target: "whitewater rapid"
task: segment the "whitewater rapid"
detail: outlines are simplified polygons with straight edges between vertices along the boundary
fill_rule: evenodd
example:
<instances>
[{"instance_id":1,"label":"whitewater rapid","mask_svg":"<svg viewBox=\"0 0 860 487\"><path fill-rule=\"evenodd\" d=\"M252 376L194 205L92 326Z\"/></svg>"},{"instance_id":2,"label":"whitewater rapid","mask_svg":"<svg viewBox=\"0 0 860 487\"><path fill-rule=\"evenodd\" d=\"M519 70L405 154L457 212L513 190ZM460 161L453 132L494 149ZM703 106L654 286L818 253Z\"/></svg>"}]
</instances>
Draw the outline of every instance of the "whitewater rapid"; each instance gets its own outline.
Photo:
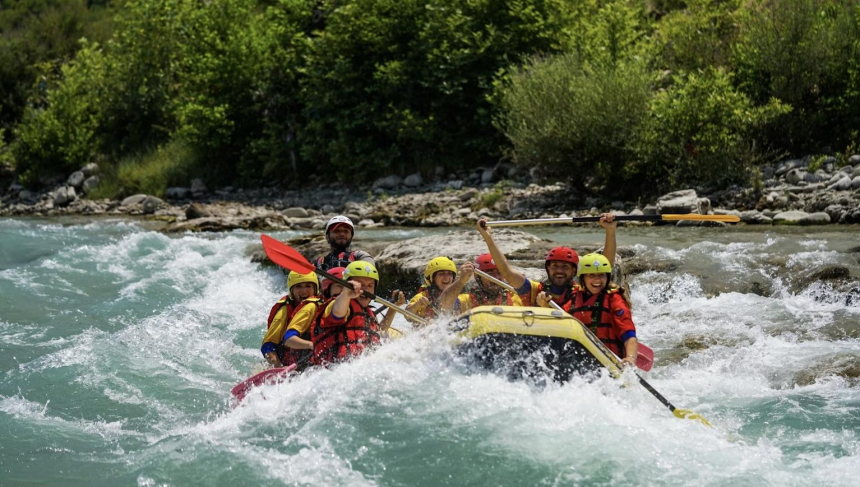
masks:
<instances>
[{"instance_id":1,"label":"whitewater rapid","mask_svg":"<svg viewBox=\"0 0 860 487\"><path fill-rule=\"evenodd\" d=\"M694 410L709 419L714 428L676 418L630 377L626 388L607 376L548 385L511 380L475 368L451 350L450 335L441 325L413 334L400 316L394 324L408 335L350 363L301 375L289 382L255 389L240 407L231 407L228 389L260 368L259 346L268 309L284 292L284 274L252 264L245 251L260 238L254 233L163 235L135 222L106 219L88 223L0 219L0 484L125 485L249 484L342 485L814 485L826 482L853 483L860 466L860 391L854 367L860 365L860 305L846 299L846 286L792 279L823 263L847 266L857 287L858 266L853 233L817 229L789 230L620 229L618 242L649 258L677 263L669 272L648 272L630 277L638 336L655 350L657 362L646 378L676 406ZM566 244L598 241L599 234L554 231L545 235ZM380 230L367 237L383 239L417 236L421 231ZM298 234L285 232L273 234L282 240Z\"/></svg>"}]
</instances>

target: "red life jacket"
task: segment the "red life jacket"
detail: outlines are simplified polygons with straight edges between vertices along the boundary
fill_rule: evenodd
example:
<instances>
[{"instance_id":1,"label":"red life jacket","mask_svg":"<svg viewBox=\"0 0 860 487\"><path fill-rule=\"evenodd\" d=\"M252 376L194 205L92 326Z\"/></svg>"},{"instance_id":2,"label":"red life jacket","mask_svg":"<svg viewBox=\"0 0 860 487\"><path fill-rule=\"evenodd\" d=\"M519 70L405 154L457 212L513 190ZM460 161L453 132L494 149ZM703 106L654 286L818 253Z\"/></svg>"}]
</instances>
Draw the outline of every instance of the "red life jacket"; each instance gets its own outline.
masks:
<instances>
[{"instance_id":1,"label":"red life jacket","mask_svg":"<svg viewBox=\"0 0 860 487\"><path fill-rule=\"evenodd\" d=\"M429 301L429 303L424 312L424 318L429 321L435 319L438 315L439 305L438 301L442 293L434 284L431 288L426 288L422 285L419 289L419 293L423 294Z\"/></svg>"},{"instance_id":2,"label":"red life jacket","mask_svg":"<svg viewBox=\"0 0 860 487\"><path fill-rule=\"evenodd\" d=\"M485 293L476 293L474 289L468 293L472 302L477 304L474 306L491 305L504 305L513 306L513 301L512 296L509 292L505 291L502 292L493 297Z\"/></svg>"},{"instance_id":3,"label":"red life jacket","mask_svg":"<svg viewBox=\"0 0 860 487\"><path fill-rule=\"evenodd\" d=\"M373 311L370 307L364 308L354 299L349 301L349 311L344 324L329 324L330 317L322 317L314 328L312 338L314 345L313 362L319 365L342 361L350 357L359 355L366 349L380 342L377 320Z\"/></svg>"},{"instance_id":4,"label":"red life jacket","mask_svg":"<svg viewBox=\"0 0 860 487\"><path fill-rule=\"evenodd\" d=\"M326 270L338 267L347 267L348 264L355 261L355 251L349 251L351 252L330 253L317 259L315 266L317 269Z\"/></svg>"},{"instance_id":5,"label":"red life jacket","mask_svg":"<svg viewBox=\"0 0 860 487\"><path fill-rule=\"evenodd\" d=\"M279 358L284 366L288 367L293 364L297 364L297 370L301 371L308 365L311 360L311 351L303 349L293 349L282 344L278 348L278 352ZM307 303L315 303L318 307L315 317L319 315L322 299L318 297L311 297L302 301L291 313L288 319L287 326L289 322ZM315 320L314 318L305 333L299 335L300 338L310 341Z\"/></svg>"},{"instance_id":6,"label":"red life jacket","mask_svg":"<svg viewBox=\"0 0 860 487\"><path fill-rule=\"evenodd\" d=\"M623 296L624 289L619 287L612 287L598 294L586 296L586 291L581 287L577 285L572 289L573 299L562 308L587 326L599 339L619 357L624 358L625 351L621 336L613 326L613 314L609 304L613 295ZM624 304L627 314L629 319L629 308Z\"/></svg>"},{"instance_id":7,"label":"red life jacket","mask_svg":"<svg viewBox=\"0 0 860 487\"><path fill-rule=\"evenodd\" d=\"M278 312L282 307L287 306L288 308L286 321L287 319L287 324L294 314L297 309L296 304L290 295L285 295L276 303L272 307L269 314L267 321L267 331L270 327L275 317Z\"/></svg>"}]
</instances>

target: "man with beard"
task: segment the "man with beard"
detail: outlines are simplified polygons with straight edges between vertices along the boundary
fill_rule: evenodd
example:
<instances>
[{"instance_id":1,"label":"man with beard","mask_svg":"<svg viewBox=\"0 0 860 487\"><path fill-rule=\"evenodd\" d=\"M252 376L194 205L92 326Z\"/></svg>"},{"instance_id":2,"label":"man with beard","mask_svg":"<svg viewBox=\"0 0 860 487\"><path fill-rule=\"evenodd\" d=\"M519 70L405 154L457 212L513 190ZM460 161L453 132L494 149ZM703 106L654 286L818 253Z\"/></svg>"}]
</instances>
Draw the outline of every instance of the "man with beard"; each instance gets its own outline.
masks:
<instances>
[{"instance_id":1,"label":"man with beard","mask_svg":"<svg viewBox=\"0 0 860 487\"><path fill-rule=\"evenodd\" d=\"M545 260L545 267L547 274L547 280L540 282L529 280L522 273L511 268L505 257L490 235L490 228L485 225L487 219L480 219L477 224L477 229L485 241L496 265L500 273L508 283L512 285L526 306L538 306L538 295L543 298L550 299L563 306L573 298L572 285L573 278L576 274L579 257L573 249L561 246L550 250ZM603 253L612 265L614 264L616 247L615 231L617 226L614 213L602 213L599 223L606 231Z\"/></svg>"},{"instance_id":2,"label":"man with beard","mask_svg":"<svg viewBox=\"0 0 860 487\"><path fill-rule=\"evenodd\" d=\"M347 216L339 215L330 219L326 226L325 234L326 240L330 246L330 253L318 259L315 264L317 269L326 270L339 267L346 267L352 262L360 260L375 265L375 261L367 252L360 250L350 250L355 228L353 223Z\"/></svg>"}]
</instances>

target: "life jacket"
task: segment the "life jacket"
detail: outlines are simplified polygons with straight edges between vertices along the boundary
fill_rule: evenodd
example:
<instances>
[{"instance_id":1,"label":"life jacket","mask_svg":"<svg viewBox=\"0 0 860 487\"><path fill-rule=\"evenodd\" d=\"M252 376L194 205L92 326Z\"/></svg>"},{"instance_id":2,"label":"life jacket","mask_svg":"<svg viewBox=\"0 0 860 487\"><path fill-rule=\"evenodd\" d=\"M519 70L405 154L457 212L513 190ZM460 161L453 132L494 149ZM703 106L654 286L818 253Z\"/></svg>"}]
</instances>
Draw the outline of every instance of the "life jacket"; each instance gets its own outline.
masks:
<instances>
[{"instance_id":1,"label":"life jacket","mask_svg":"<svg viewBox=\"0 0 860 487\"><path fill-rule=\"evenodd\" d=\"M624 288L613 286L595 295L588 295L581 286L575 285L572 289L573 299L562 308L587 326L599 339L619 357L624 358L625 349L620 337L613 327L610 305L611 295L616 294L623 296Z\"/></svg>"},{"instance_id":2,"label":"life jacket","mask_svg":"<svg viewBox=\"0 0 860 487\"><path fill-rule=\"evenodd\" d=\"M277 346L277 354L283 365L287 367L295 363L297 366L297 371L301 371L309 365L312 357L312 351L304 349L293 349L284 345L283 342ZM313 319L306 332L299 335L299 337L305 340L311 341L312 331L315 322L315 318L319 315L323 299L318 297L310 297L299 304L292 312L288 320L287 326L290 320L308 303L315 303L318 307Z\"/></svg>"},{"instance_id":3,"label":"life jacket","mask_svg":"<svg viewBox=\"0 0 860 487\"><path fill-rule=\"evenodd\" d=\"M434 319L438 316L439 308L439 299L442 293L435 285L429 288L425 288L424 286L419 287L419 293L425 296L430 301L424 312L424 318L429 321Z\"/></svg>"},{"instance_id":4,"label":"life jacket","mask_svg":"<svg viewBox=\"0 0 860 487\"><path fill-rule=\"evenodd\" d=\"M514 305L511 293L504 291L492 297L487 293L483 292L475 292L478 290L474 289L468 293L473 303L476 303L476 306L489 305L503 305L512 306Z\"/></svg>"},{"instance_id":5,"label":"life jacket","mask_svg":"<svg viewBox=\"0 0 860 487\"><path fill-rule=\"evenodd\" d=\"M267 330L270 328L273 321L278 312L282 307L287 306L287 324L292 317L297 309L295 302L290 295L285 295L277 302L271 308L267 321Z\"/></svg>"},{"instance_id":6,"label":"life jacket","mask_svg":"<svg viewBox=\"0 0 860 487\"><path fill-rule=\"evenodd\" d=\"M316 269L327 270L338 267L347 267L348 264L356 260L354 251L344 252L336 253L332 252L318 259L315 264Z\"/></svg>"},{"instance_id":7,"label":"life jacket","mask_svg":"<svg viewBox=\"0 0 860 487\"><path fill-rule=\"evenodd\" d=\"M380 336L376 317L371 307L364 308L354 299L349 302L349 311L344 325L324 326L326 318L324 316L317 320L313 328L312 338L314 345L313 362L318 365L324 365L344 360L350 357L359 355L367 348L380 343Z\"/></svg>"}]
</instances>

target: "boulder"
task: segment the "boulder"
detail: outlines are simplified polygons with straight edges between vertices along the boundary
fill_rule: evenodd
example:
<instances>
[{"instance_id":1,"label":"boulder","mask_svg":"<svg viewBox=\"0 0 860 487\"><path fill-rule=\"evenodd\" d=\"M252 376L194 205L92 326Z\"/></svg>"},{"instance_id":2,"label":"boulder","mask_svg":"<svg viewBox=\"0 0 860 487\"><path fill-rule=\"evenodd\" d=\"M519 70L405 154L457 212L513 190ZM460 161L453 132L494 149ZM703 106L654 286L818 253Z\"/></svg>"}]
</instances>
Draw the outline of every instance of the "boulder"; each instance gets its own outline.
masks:
<instances>
[{"instance_id":1,"label":"boulder","mask_svg":"<svg viewBox=\"0 0 860 487\"><path fill-rule=\"evenodd\" d=\"M807 174L807 172L803 170L795 168L788 171L785 175L785 179L786 183L793 185L797 185L799 181L804 181Z\"/></svg>"},{"instance_id":2,"label":"boulder","mask_svg":"<svg viewBox=\"0 0 860 487\"><path fill-rule=\"evenodd\" d=\"M841 179L827 187L828 190L842 191L851 189L853 183L851 178L846 176L843 173Z\"/></svg>"},{"instance_id":3,"label":"boulder","mask_svg":"<svg viewBox=\"0 0 860 487\"><path fill-rule=\"evenodd\" d=\"M168 199L175 200L186 199L190 197L192 193L190 188L182 187L171 187L166 190L165 197Z\"/></svg>"},{"instance_id":4,"label":"boulder","mask_svg":"<svg viewBox=\"0 0 860 487\"><path fill-rule=\"evenodd\" d=\"M292 207L286 209L281 212L285 217L290 218L307 218L310 216L307 210L303 208L299 207Z\"/></svg>"},{"instance_id":5,"label":"boulder","mask_svg":"<svg viewBox=\"0 0 860 487\"><path fill-rule=\"evenodd\" d=\"M85 174L81 171L74 171L69 177L67 181L67 185L77 188L81 188L85 179Z\"/></svg>"},{"instance_id":6,"label":"boulder","mask_svg":"<svg viewBox=\"0 0 860 487\"><path fill-rule=\"evenodd\" d=\"M193 203L186 209L185 213L187 220L192 220L202 218L209 218L214 216L212 212L206 207L198 203Z\"/></svg>"},{"instance_id":7,"label":"boulder","mask_svg":"<svg viewBox=\"0 0 860 487\"><path fill-rule=\"evenodd\" d=\"M138 194L127 197L121 201L121 206L125 206L127 207L141 204L147 196L146 194Z\"/></svg>"},{"instance_id":8,"label":"boulder","mask_svg":"<svg viewBox=\"0 0 860 487\"><path fill-rule=\"evenodd\" d=\"M165 202L159 198L151 195L149 195L140 203L145 214L152 214L165 205Z\"/></svg>"},{"instance_id":9,"label":"boulder","mask_svg":"<svg viewBox=\"0 0 860 487\"><path fill-rule=\"evenodd\" d=\"M192 181L190 189L194 197L199 197L203 196L208 193L208 189L202 179L197 178Z\"/></svg>"},{"instance_id":10,"label":"boulder","mask_svg":"<svg viewBox=\"0 0 860 487\"><path fill-rule=\"evenodd\" d=\"M856 189L860 188L860 175L854 177L851 183L851 187L852 189Z\"/></svg>"},{"instance_id":11,"label":"boulder","mask_svg":"<svg viewBox=\"0 0 860 487\"><path fill-rule=\"evenodd\" d=\"M404 181L400 176L396 175L391 175L386 177L377 179L373 184L371 188L375 189L392 190L398 188Z\"/></svg>"},{"instance_id":12,"label":"boulder","mask_svg":"<svg viewBox=\"0 0 860 487\"><path fill-rule=\"evenodd\" d=\"M838 172L847 174L848 176L852 175L854 171L854 167L851 165L847 165L842 167L841 167Z\"/></svg>"},{"instance_id":13,"label":"boulder","mask_svg":"<svg viewBox=\"0 0 860 487\"><path fill-rule=\"evenodd\" d=\"M53 204L56 206L65 206L69 204L77 199L77 195L74 187L70 186L65 186L56 190L53 195Z\"/></svg>"},{"instance_id":14,"label":"boulder","mask_svg":"<svg viewBox=\"0 0 860 487\"><path fill-rule=\"evenodd\" d=\"M860 154L856 154L851 156L848 158L849 165L850 164L855 166L860 165Z\"/></svg>"},{"instance_id":15,"label":"boulder","mask_svg":"<svg viewBox=\"0 0 860 487\"><path fill-rule=\"evenodd\" d=\"M773 218L773 224L790 225L795 225L799 224L800 220L805 218L809 216L807 212L793 210L776 214Z\"/></svg>"},{"instance_id":16,"label":"boulder","mask_svg":"<svg viewBox=\"0 0 860 487\"><path fill-rule=\"evenodd\" d=\"M677 214L694 213L707 214L710 209L710 200L698 197L695 190L691 189L672 192L658 198L657 207L659 214Z\"/></svg>"},{"instance_id":17,"label":"boulder","mask_svg":"<svg viewBox=\"0 0 860 487\"><path fill-rule=\"evenodd\" d=\"M424 181L420 173L415 173L406 177L403 182L403 185L407 187L412 188L418 187L422 185Z\"/></svg>"},{"instance_id":18,"label":"boulder","mask_svg":"<svg viewBox=\"0 0 860 487\"><path fill-rule=\"evenodd\" d=\"M96 187L100 184L100 179L98 175L92 175L85 180L82 185L82 189L84 193L88 193L92 191Z\"/></svg>"},{"instance_id":19,"label":"boulder","mask_svg":"<svg viewBox=\"0 0 860 487\"><path fill-rule=\"evenodd\" d=\"M94 163L87 163L81 170L82 173L87 177L93 176L99 172L99 168L98 164Z\"/></svg>"},{"instance_id":20,"label":"boulder","mask_svg":"<svg viewBox=\"0 0 860 487\"><path fill-rule=\"evenodd\" d=\"M785 161L779 164L774 174L778 177L781 176L791 170L797 168L808 166L808 163L800 159L791 160Z\"/></svg>"},{"instance_id":21,"label":"boulder","mask_svg":"<svg viewBox=\"0 0 860 487\"><path fill-rule=\"evenodd\" d=\"M860 176L860 164L858 164L854 169L850 175L850 177L854 178Z\"/></svg>"},{"instance_id":22,"label":"boulder","mask_svg":"<svg viewBox=\"0 0 860 487\"><path fill-rule=\"evenodd\" d=\"M798 220L798 224L803 225L820 225L827 224L831 223L831 217L825 212L817 212L808 215Z\"/></svg>"}]
</instances>

